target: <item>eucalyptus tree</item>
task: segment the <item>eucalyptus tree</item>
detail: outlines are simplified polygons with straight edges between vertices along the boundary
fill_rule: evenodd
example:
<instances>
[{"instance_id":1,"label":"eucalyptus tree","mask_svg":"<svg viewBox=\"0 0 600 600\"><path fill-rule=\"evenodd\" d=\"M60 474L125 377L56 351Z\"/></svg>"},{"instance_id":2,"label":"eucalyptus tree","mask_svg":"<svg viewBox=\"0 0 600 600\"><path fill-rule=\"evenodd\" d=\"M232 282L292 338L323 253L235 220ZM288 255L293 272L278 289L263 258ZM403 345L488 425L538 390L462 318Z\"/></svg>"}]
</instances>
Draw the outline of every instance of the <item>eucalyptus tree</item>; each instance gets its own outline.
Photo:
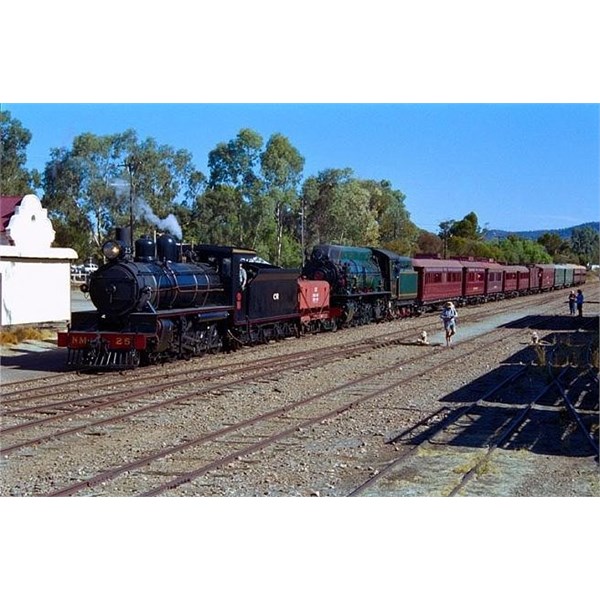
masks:
<instances>
[{"instance_id":1,"label":"eucalyptus tree","mask_svg":"<svg viewBox=\"0 0 600 600\"><path fill-rule=\"evenodd\" d=\"M453 237L459 237L474 240L482 240L482 231L479 225L476 213L470 212L461 220L453 222L451 226L450 232Z\"/></svg>"},{"instance_id":2,"label":"eucalyptus tree","mask_svg":"<svg viewBox=\"0 0 600 600\"><path fill-rule=\"evenodd\" d=\"M308 249L313 245L335 242L338 234L336 220L340 216L345 217L343 206L336 206L342 202L338 192L340 187L351 181L353 171L348 168L343 169L327 169L305 180L302 187L302 198L306 236L306 245Z\"/></svg>"},{"instance_id":3,"label":"eucalyptus tree","mask_svg":"<svg viewBox=\"0 0 600 600\"><path fill-rule=\"evenodd\" d=\"M74 248L80 257L86 257L94 255L98 248L93 242L92 232L94 228L90 215L81 208L79 200L80 196L81 178L79 162L73 159L71 151L64 148L55 148L50 151L50 159L45 168L42 178L42 186L44 190L43 200L56 233L55 242L61 246Z\"/></svg>"},{"instance_id":4,"label":"eucalyptus tree","mask_svg":"<svg viewBox=\"0 0 600 600\"><path fill-rule=\"evenodd\" d=\"M143 225L170 224L177 220L173 213L185 214L185 206L181 203L191 200L203 186L204 176L193 167L191 156L189 152L158 144L152 137L140 142L135 131L130 129L122 133L102 136L90 133L79 134L74 140L71 149L57 148L51 150L51 157L45 168L43 184L46 199L51 210L63 215L68 221L70 230L77 230L86 222L89 226L89 235L94 246L98 248L112 228L129 224L131 218ZM174 233L181 234L177 227Z\"/></svg>"},{"instance_id":5,"label":"eucalyptus tree","mask_svg":"<svg viewBox=\"0 0 600 600\"><path fill-rule=\"evenodd\" d=\"M400 190L393 189L391 183L386 180L378 181L366 180L361 183L370 193L370 206L379 226L379 242L382 246L401 254L411 254L416 250L419 230L410 219L410 214L404 204L406 197Z\"/></svg>"},{"instance_id":6,"label":"eucalyptus tree","mask_svg":"<svg viewBox=\"0 0 600 600\"><path fill-rule=\"evenodd\" d=\"M66 228L81 245L81 234L88 237L88 242L93 248L98 249L107 231L114 225L120 202L115 187L110 183L119 177L121 169L118 165L118 153L115 148L120 140L118 135L100 136L86 132L76 137L71 148L53 148L50 153L50 160L46 163L43 178L44 199L51 214L64 217ZM82 225L89 228L81 231Z\"/></svg>"},{"instance_id":7,"label":"eucalyptus tree","mask_svg":"<svg viewBox=\"0 0 600 600\"><path fill-rule=\"evenodd\" d=\"M449 248L452 235L452 229L455 222L454 220L447 220L439 223L439 236L442 242L442 257L447 258L450 252Z\"/></svg>"},{"instance_id":8,"label":"eucalyptus tree","mask_svg":"<svg viewBox=\"0 0 600 600\"><path fill-rule=\"evenodd\" d=\"M190 209L188 208L204 189L206 180L205 176L195 168L190 151L181 149L177 150L168 145L159 145L154 138L148 138L140 142L133 133L122 147L121 180L128 178L126 188L133 186L131 197L133 202L136 220L149 227L160 227L167 230L181 240L185 235L179 221L182 217L186 225L190 226Z\"/></svg>"},{"instance_id":9,"label":"eucalyptus tree","mask_svg":"<svg viewBox=\"0 0 600 600\"><path fill-rule=\"evenodd\" d=\"M226 143L221 142L209 153L208 160L209 171L208 188L212 193L205 198L199 198L197 210L202 213L204 200L217 205L226 206L225 214L230 218L232 223L230 244L250 245L252 241L252 231L256 225L253 221L252 203L261 194L262 182L259 174L260 154L263 142L262 136L254 131L246 128L240 130L235 138Z\"/></svg>"},{"instance_id":10,"label":"eucalyptus tree","mask_svg":"<svg viewBox=\"0 0 600 600\"><path fill-rule=\"evenodd\" d=\"M91 216L91 220L94 225L93 238L95 244L99 247L108 233L119 221L119 215L127 214L123 207L123 201L118 189L113 183L123 176L123 148L134 135L130 129L123 134L117 134L100 136L90 133L82 133L74 139L70 156L71 165L77 170L79 177L79 205L83 212Z\"/></svg>"},{"instance_id":11,"label":"eucalyptus tree","mask_svg":"<svg viewBox=\"0 0 600 600\"><path fill-rule=\"evenodd\" d=\"M18 119L12 117L10 111L0 111L0 188L4 196L20 196L34 192L36 187L40 186L40 175L37 170L30 171L26 168L27 156L27 147L31 141L32 135L30 131L26 129Z\"/></svg>"},{"instance_id":12,"label":"eucalyptus tree","mask_svg":"<svg viewBox=\"0 0 600 600\"><path fill-rule=\"evenodd\" d=\"M191 206L189 225L187 231L186 239L193 242L226 245L235 245L240 243L239 234L242 228L238 206L239 200L239 194L232 186L219 186L213 189L206 189Z\"/></svg>"},{"instance_id":13,"label":"eucalyptus tree","mask_svg":"<svg viewBox=\"0 0 600 600\"><path fill-rule=\"evenodd\" d=\"M367 246L383 246L408 254L416 245L418 230L412 223L404 205L404 195L398 190L393 190L389 182L357 179L350 168L345 169L329 169L322 171L315 177L308 178L304 183L302 191L302 199L306 214L307 245L327 243Z\"/></svg>"},{"instance_id":14,"label":"eucalyptus tree","mask_svg":"<svg viewBox=\"0 0 600 600\"><path fill-rule=\"evenodd\" d=\"M550 255L555 259L570 252L570 247L569 242L556 233L554 232L546 232L537 239L537 243L543 246Z\"/></svg>"},{"instance_id":15,"label":"eucalyptus tree","mask_svg":"<svg viewBox=\"0 0 600 600\"><path fill-rule=\"evenodd\" d=\"M470 212L461 220L450 220L439 223L439 235L443 244L443 251L444 257L453 256L463 256L467 255L471 256L490 257L492 253L483 241L483 234L478 222L478 217L474 212Z\"/></svg>"},{"instance_id":16,"label":"eucalyptus tree","mask_svg":"<svg viewBox=\"0 0 600 600\"><path fill-rule=\"evenodd\" d=\"M415 252L420 253L436 255L441 255L443 250L443 244L441 239L439 236L425 230L419 230L416 245Z\"/></svg>"},{"instance_id":17,"label":"eucalyptus tree","mask_svg":"<svg viewBox=\"0 0 600 600\"><path fill-rule=\"evenodd\" d=\"M591 227L576 228L572 231L571 240L571 247L574 254L577 258L578 262L584 265L593 264L599 264L600 260L599 255L600 249L598 232Z\"/></svg>"},{"instance_id":18,"label":"eucalyptus tree","mask_svg":"<svg viewBox=\"0 0 600 600\"><path fill-rule=\"evenodd\" d=\"M497 246L500 251L496 258L509 264L530 264L541 263L543 264L552 263L552 258L542 245L532 240L528 240L515 235L510 235L505 239L495 242L490 246Z\"/></svg>"},{"instance_id":19,"label":"eucalyptus tree","mask_svg":"<svg viewBox=\"0 0 600 600\"><path fill-rule=\"evenodd\" d=\"M331 214L334 234L342 245L375 246L379 245L379 225L376 212L371 206L371 195L369 190L364 186L361 180L353 179L341 185L334 192L335 200Z\"/></svg>"},{"instance_id":20,"label":"eucalyptus tree","mask_svg":"<svg viewBox=\"0 0 600 600\"><path fill-rule=\"evenodd\" d=\"M287 236L287 245L295 248L296 264L299 258L296 222L300 206L298 188L301 178L305 160L284 135L278 133L271 136L260 158L262 175L264 182L264 192L265 200L257 206L259 218L259 222L255 230L255 246L261 236L263 227L260 226L266 224L265 239L270 241L268 232L274 229L275 233L274 245L269 254L277 264L282 264L282 251L284 236L284 231ZM289 263L293 261L293 257L287 254L284 262Z\"/></svg>"}]
</instances>

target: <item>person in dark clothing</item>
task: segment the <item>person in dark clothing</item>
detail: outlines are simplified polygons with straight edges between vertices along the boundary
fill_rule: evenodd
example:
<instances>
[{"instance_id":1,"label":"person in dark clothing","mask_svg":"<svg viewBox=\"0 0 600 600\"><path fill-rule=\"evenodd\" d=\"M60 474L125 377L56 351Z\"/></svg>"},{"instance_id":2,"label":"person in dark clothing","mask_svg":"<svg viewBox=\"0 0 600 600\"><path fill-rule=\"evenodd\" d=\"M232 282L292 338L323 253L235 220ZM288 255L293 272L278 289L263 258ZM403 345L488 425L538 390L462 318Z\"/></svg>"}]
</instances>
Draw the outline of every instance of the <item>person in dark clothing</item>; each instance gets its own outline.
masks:
<instances>
[{"instance_id":1,"label":"person in dark clothing","mask_svg":"<svg viewBox=\"0 0 600 600\"><path fill-rule=\"evenodd\" d=\"M576 313L576 295L574 291L571 291L568 298L569 309L570 311L570 315L575 315Z\"/></svg>"},{"instance_id":2,"label":"person in dark clothing","mask_svg":"<svg viewBox=\"0 0 600 600\"><path fill-rule=\"evenodd\" d=\"M584 296L581 289L579 289L577 293L576 300L577 309L579 317L583 317L582 313L584 300Z\"/></svg>"}]
</instances>

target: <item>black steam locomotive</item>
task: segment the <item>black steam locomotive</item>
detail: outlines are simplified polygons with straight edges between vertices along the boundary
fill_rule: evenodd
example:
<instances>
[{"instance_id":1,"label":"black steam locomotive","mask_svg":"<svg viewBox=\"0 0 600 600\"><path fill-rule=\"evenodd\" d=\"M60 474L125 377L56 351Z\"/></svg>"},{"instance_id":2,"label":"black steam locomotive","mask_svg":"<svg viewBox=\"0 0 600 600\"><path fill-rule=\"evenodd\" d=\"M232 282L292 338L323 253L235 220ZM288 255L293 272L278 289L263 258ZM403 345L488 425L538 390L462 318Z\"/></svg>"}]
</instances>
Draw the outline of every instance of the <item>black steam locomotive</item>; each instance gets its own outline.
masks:
<instances>
[{"instance_id":1,"label":"black steam locomotive","mask_svg":"<svg viewBox=\"0 0 600 600\"><path fill-rule=\"evenodd\" d=\"M88 292L96 310L72 313L69 331L59 334L58 345L68 348L67 366L79 369L108 368L131 368L168 359L187 358L224 349L231 350L243 345L298 335L298 271L279 268L261 260L253 250L225 246L197 245L182 255L181 250L169 234L158 237L157 243L146 237L137 240L132 254L126 237L104 243L103 252L107 262L91 275L89 285L83 285L83 291Z\"/></svg>"}]
</instances>

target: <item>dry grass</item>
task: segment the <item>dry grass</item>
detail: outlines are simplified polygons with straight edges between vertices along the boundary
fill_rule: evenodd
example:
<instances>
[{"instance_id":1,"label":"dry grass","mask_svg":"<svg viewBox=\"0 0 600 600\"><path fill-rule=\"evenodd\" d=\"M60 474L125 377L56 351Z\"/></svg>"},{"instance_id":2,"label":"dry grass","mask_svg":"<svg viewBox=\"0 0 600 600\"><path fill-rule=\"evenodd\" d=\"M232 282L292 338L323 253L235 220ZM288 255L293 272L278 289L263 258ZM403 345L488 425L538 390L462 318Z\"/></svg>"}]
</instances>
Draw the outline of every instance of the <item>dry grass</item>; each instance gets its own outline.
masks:
<instances>
[{"instance_id":1,"label":"dry grass","mask_svg":"<svg viewBox=\"0 0 600 600\"><path fill-rule=\"evenodd\" d=\"M40 329L28 326L12 326L10 327L5 327L0 330L0 345L14 345L26 340L44 340L52 338L55 335L54 332L47 329Z\"/></svg>"}]
</instances>

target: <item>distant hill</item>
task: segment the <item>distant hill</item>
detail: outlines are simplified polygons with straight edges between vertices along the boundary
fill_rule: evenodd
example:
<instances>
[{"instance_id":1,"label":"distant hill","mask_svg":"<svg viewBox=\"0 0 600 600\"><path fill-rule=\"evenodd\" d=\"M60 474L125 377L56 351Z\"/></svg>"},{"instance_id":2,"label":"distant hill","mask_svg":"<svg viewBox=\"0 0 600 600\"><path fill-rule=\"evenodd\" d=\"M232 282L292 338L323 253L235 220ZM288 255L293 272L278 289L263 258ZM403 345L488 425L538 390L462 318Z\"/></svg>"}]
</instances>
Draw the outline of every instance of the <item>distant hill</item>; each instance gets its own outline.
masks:
<instances>
[{"instance_id":1,"label":"distant hill","mask_svg":"<svg viewBox=\"0 0 600 600\"><path fill-rule=\"evenodd\" d=\"M510 235L514 235L525 239L536 240L545 233L552 233L557 234L564 239L570 239L574 229L578 229L588 227L593 229L600 234L600 222L589 222L569 228L551 230L547 229L530 231L521 231L513 232L501 230L489 230L485 232L485 240L499 240L507 238Z\"/></svg>"}]
</instances>

